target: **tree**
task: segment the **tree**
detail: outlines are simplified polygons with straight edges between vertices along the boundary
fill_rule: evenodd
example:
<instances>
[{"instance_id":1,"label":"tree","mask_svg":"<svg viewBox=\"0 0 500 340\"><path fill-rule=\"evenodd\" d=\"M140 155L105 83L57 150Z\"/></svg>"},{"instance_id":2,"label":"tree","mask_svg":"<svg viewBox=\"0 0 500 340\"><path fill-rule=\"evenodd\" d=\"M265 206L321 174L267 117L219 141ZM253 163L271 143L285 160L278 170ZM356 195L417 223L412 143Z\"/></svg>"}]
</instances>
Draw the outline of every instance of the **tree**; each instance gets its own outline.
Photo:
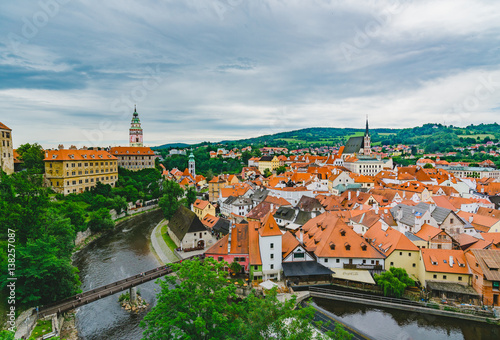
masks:
<instances>
[{"instance_id":1,"label":"tree","mask_svg":"<svg viewBox=\"0 0 500 340\"><path fill-rule=\"evenodd\" d=\"M405 269L401 268L390 267L390 270L383 272L379 275L375 274L374 278L377 284L382 287L385 296L389 296L399 298L404 294L406 287L410 286L414 286L414 282L408 275Z\"/></svg>"},{"instance_id":2,"label":"tree","mask_svg":"<svg viewBox=\"0 0 500 340\"><path fill-rule=\"evenodd\" d=\"M424 165L424 169L431 169L435 167L431 164L431 163L427 163Z\"/></svg>"},{"instance_id":3,"label":"tree","mask_svg":"<svg viewBox=\"0 0 500 340\"><path fill-rule=\"evenodd\" d=\"M196 196L196 190L192 187L188 187L185 194L186 197L185 202L187 207L190 208L192 204L196 201L197 197Z\"/></svg>"},{"instance_id":4,"label":"tree","mask_svg":"<svg viewBox=\"0 0 500 340\"><path fill-rule=\"evenodd\" d=\"M92 232L96 232L108 230L113 229L115 224L111 218L108 208L102 208L90 213L88 224L88 226Z\"/></svg>"},{"instance_id":5,"label":"tree","mask_svg":"<svg viewBox=\"0 0 500 340\"><path fill-rule=\"evenodd\" d=\"M242 268L242 267L237 261L234 261L230 264L229 269L230 269L232 273L240 273Z\"/></svg>"},{"instance_id":6,"label":"tree","mask_svg":"<svg viewBox=\"0 0 500 340\"><path fill-rule=\"evenodd\" d=\"M31 306L44 304L57 301L77 293L81 284L77 275L78 269L71 265L71 261L69 257L60 257L57 239L53 236L45 236L41 239L30 240L25 246L21 246L17 248L17 256L16 274L18 278L16 286L16 295L21 303ZM3 277L4 284L7 284L7 278Z\"/></svg>"},{"instance_id":7,"label":"tree","mask_svg":"<svg viewBox=\"0 0 500 340\"><path fill-rule=\"evenodd\" d=\"M278 166L280 167L276 168L276 174L279 175L285 172L287 171L285 170L287 170L285 166Z\"/></svg>"},{"instance_id":8,"label":"tree","mask_svg":"<svg viewBox=\"0 0 500 340\"><path fill-rule=\"evenodd\" d=\"M123 211L126 211L127 209L127 202L125 198L124 197L116 196L115 196L112 201L112 208L117 212L115 213L119 214Z\"/></svg>"},{"instance_id":9,"label":"tree","mask_svg":"<svg viewBox=\"0 0 500 340\"><path fill-rule=\"evenodd\" d=\"M271 172L267 167L264 171L264 177L268 178L269 177L273 174Z\"/></svg>"},{"instance_id":10,"label":"tree","mask_svg":"<svg viewBox=\"0 0 500 340\"><path fill-rule=\"evenodd\" d=\"M234 284L227 282L227 273L223 270L227 262L218 262L211 258L207 258L203 262L197 259L185 261L171 265L177 276L167 276L162 280L157 281L161 287L156 306L149 312L141 323L141 327L145 328L144 340L169 339L234 339L249 340L274 338L279 339L312 339L314 331L310 324L314 315L314 309L310 307L303 308L299 306L295 309L295 297L283 303L278 301L276 289L272 290L265 298L256 296L252 293L241 301L235 293L236 289ZM331 338L319 335L315 339L322 339ZM339 336L345 334L339 331ZM350 339L338 337L337 339Z\"/></svg>"},{"instance_id":11,"label":"tree","mask_svg":"<svg viewBox=\"0 0 500 340\"><path fill-rule=\"evenodd\" d=\"M159 205L162 210L165 217L168 221L172 217L177 210L180 204L179 200L182 196L184 192L182 188L176 182L172 181L165 181L163 184L163 196L159 200Z\"/></svg>"},{"instance_id":12,"label":"tree","mask_svg":"<svg viewBox=\"0 0 500 340\"><path fill-rule=\"evenodd\" d=\"M39 173L44 173L44 152L43 147L36 143L32 144L27 143L20 146L17 151L23 163L22 166L25 169Z\"/></svg>"},{"instance_id":13,"label":"tree","mask_svg":"<svg viewBox=\"0 0 500 340\"><path fill-rule=\"evenodd\" d=\"M236 301L235 286L227 284L226 274L223 270L223 264L209 258L203 262L196 260L171 265L177 276L166 276L164 280L157 281L161 288L156 306L146 316L140 326L146 328L143 339L227 339L237 334L241 324L238 315L241 309L238 304L230 302Z\"/></svg>"},{"instance_id":14,"label":"tree","mask_svg":"<svg viewBox=\"0 0 500 340\"><path fill-rule=\"evenodd\" d=\"M209 181L213 179L214 175L213 171L211 170L213 169L208 169L208 171L206 173L206 180Z\"/></svg>"},{"instance_id":15,"label":"tree","mask_svg":"<svg viewBox=\"0 0 500 340\"><path fill-rule=\"evenodd\" d=\"M83 231L86 229L85 216L85 211L79 204L70 201L66 201L62 205L60 209L61 213L66 217L70 219L71 223L74 227L75 231Z\"/></svg>"}]
</instances>

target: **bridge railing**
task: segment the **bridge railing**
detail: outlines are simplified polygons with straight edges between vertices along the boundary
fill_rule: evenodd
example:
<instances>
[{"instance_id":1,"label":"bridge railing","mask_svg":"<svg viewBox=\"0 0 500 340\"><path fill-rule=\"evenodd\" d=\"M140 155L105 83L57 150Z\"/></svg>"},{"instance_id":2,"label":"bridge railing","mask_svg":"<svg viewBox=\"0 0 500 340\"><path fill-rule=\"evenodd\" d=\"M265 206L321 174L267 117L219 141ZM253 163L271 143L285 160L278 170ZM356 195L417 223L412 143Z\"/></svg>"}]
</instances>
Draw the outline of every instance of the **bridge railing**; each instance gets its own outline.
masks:
<instances>
[{"instance_id":1,"label":"bridge railing","mask_svg":"<svg viewBox=\"0 0 500 340\"><path fill-rule=\"evenodd\" d=\"M409 305L414 306L425 307L425 304L414 301L403 299L393 298L373 295L351 292L343 291L324 288L314 287L310 287L310 292L312 293L316 292L319 293L351 297L369 300L373 300L377 301L386 302L403 305Z\"/></svg>"}]
</instances>

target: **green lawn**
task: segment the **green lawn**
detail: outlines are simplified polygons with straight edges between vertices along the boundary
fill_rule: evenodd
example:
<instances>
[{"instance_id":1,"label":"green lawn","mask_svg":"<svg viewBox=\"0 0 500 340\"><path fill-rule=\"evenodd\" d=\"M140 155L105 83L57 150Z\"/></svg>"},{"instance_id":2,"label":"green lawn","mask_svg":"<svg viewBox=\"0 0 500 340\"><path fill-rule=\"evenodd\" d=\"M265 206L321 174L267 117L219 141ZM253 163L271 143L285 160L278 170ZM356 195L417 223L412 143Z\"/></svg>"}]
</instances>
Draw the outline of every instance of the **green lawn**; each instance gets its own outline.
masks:
<instances>
[{"instance_id":1,"label":"green lawn","mask_svg":"<svg viewBox=\"0 0 500 340\"><path fill-rule=\"evenodd\" d=\"M473 135L458 135L458 137L467 138L472 138L477 139L477 137L480 137L480 139L485 139L483 138L489 137L491 139L495 139L495 136L492 134L477 134Z\"/></svg>"},{"instance_id":2,"label":"green lawn","mask_svg":"<svg viewBox=\"0 0 500 340\"><path fill-rule=\"evenodd\" d=\"M164 240L168 247L174 252L177 247L173 240L170 237L167 232L168 225L166 224L161 227L161 233Z\"/></svg>"},{"instance_id":3,"label":"green lawn","mask_svg":"<svg viewBox=\"0 0 500 340\"><path fill-rule=\"evenodd\" d=\"M346 138L349 139L351 137L364 136L364 131L358 131L360 132L356 132L350 135L347 135Z\"/></svg>"},{"instance_id":4,"label":"green lawn","mask_svg":"<svg viewBox=\"0 0 500 340\"><path fill-rule=\"evenodd\" d=\"M44 335L52 332L52 320L38 320L37 324L34 329L30 338L31 339L35 339Z\"/></svg>"}]
</instances>

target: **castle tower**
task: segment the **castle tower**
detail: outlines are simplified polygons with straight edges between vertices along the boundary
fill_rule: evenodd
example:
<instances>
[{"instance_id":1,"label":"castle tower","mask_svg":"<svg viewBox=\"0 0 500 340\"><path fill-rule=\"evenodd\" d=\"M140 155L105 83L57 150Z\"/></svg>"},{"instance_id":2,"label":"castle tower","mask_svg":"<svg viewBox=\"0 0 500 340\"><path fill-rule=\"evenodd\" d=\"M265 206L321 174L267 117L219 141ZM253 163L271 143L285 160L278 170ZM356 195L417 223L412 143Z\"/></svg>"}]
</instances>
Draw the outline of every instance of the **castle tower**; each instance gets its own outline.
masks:
<instances>
[{"instance_id":1,"label":"castle tower","mask_svg":"<svg viewBox=\"0 0 500 340\"><path fill-rule=\"evenodd\" d=\"M363 143L363 154L366 155L370 155L371 153L371 142L370 138L368 120L368 115L366 118L366 126Z\"/></svg>"},{"instance_id":2,"label":"castle tower","mask_svg":"<svg viewBox=\"0 0 500 340\"><path fill-rule=\"evenodd\" d=\"M132 147L143 147L143 132L138 114L136 110L136 107L134 107L134 111L131 123L131 126L129 130L129 145Z\"/></svg>"},{"instance_id":3,"label":"castle tower","mask_svg":"<svg viewBox=\"0 0 500 340\"><path fill-rule=\"evenodd\" d=\"M194 179L196 175L195 172L195 160L192 150L189 156L188 166L189 172L192 176Z\"/></svg>"}]
</instances>

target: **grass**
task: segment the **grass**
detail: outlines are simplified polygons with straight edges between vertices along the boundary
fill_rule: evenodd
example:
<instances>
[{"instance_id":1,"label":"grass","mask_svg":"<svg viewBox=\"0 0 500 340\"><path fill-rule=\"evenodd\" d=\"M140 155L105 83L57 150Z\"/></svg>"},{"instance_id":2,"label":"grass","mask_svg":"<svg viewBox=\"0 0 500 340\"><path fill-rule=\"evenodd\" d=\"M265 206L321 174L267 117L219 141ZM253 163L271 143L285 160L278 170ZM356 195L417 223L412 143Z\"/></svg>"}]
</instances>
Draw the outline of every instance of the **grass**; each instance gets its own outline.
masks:
<instances>
[{"instance_id":1,"label":"grass","mask_svg":"<svg viewBox=\"0 0 500 340\"><path fill-rule=\"evenodd\" d=\"M348 140L351 136L352 137L364 136L364 131L360 131L356 132L350 135L347 135L346 137Z\"/></svg>"},{"instance_id":2,"label":"grass","mask_svg":"<svg viewBox=\"0 0 500 340\"><path fill-rule=\"evenodd\" d=\"M167 245L172 251L175 255L175 250L177 247L173 240L170 237L167 232L168 225L166 224L161 227L161 233L164 240Z\"/></svg>"},{"instance_id":3,"label":"grass","mask_svg":"<svg viewBox=\"0 0 500 340\"><path fill-rule=\"evenodd\" d=\"M52 332L52 321L51 319L49 320L38 320L37 324L33 330L32 335L29 339L35 339L44 335Z\"/></svg>"},{"instance_id":4,"label":"grass","mask_svg":"<svg viewBox=\"0 0 500 340\"><path fill-rule=\"evenodd\" d=\"M475 134L473 135L458 135L458 137L467 138L472 138L477 139L477 137L480 137L481 140L487 137L489 137L491 139L495 139L495 136L492 134Z\"/></svg>"}]
</instances>

